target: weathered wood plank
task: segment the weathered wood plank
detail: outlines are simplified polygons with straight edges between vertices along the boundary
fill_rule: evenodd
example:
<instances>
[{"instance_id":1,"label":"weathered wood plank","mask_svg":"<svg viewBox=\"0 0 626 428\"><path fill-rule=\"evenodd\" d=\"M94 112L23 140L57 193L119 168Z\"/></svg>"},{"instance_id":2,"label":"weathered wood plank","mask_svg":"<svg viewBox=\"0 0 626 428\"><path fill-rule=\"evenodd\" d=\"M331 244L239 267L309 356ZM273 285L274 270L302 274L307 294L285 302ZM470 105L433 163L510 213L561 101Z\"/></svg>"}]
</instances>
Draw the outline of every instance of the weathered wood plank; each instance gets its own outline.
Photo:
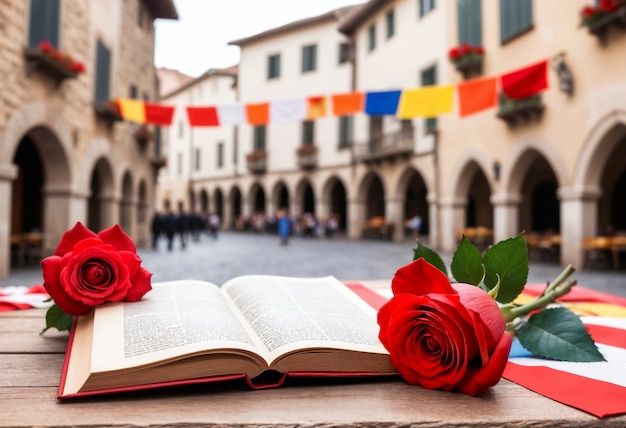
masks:
<instances>
[{"instance_id":1,"label":"weathered wood plank","mask_svg":"<svg viewBox=\"0 0 626 428\"><path fill-rule=\"evenodd\" d=\"M238 426L313 426L317 425L386 426L409 425L435 427L456 425L481 427L500 426L539 427L545 426L600 427L622 427L626 422L626 416L601 420L544 398L507 381L503 381L479 399L458 394L425 390L395 381L390 382L314 385L306 383L273 390L251 391L238 384L208 385L104 397L96 397L60 403L56 400L56 388L49 387L31 388L0 388L0 426L14 425L31 426L184 426L231 424Z\"/></svg>"},{"instance_id":2,"label":"weathered wood plank","mask_svg":"<svg viewBox=\"0 0 626 428\"><path fill-rule=\"evenodd\" d=\"M0 318L0 353L30 353L34 352L53 353L64 353L66 348L68 336L68 332L59 332L55 330L50 330L43 335L39 334L45 326L45 312L41 311L40 317L6 316ZM16 314L26 311L16 311Z\"/></svg>"},{"instance_id":3,"label":"weathered wood plank","mask_svg":"<svg viewBox=\"0 0 626 428\"><path fill-rule=\"evenodd\" d=\"M0 367L2 367L2 375L0 378L0 387L23 387L58 386L63 364L64 354L0 354Z\"/></svg>"}]
</instances>

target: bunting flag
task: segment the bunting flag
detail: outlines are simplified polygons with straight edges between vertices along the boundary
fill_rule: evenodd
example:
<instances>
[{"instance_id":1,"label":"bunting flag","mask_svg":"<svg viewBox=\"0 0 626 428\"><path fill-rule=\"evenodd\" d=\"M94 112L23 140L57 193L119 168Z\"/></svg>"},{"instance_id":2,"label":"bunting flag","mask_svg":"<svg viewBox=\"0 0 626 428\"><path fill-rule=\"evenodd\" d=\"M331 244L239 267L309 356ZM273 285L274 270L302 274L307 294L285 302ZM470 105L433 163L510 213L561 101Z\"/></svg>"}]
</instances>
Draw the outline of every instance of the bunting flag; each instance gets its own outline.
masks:
<instances>
[{"instance_id":1,"label":"bunting flag","mask_svg":"<svg viewBox=\"0 0 626 428\"><path fill-rule=\"evenodd\" d=\"M246 114L244 106L241 104L234 104L230 105L217 105L218 118L220 125L237 125L242 124L246 122Z\"/></svg>"},{"instance_id":2,"label":"bunting flag","mask_svg":"<svg viewBox=\"0 0 626 428\"><path fill-rule=\"evenodd\" d=\"M42 285L35 285L30 287L22 286L14 286L0 287L0 312L25 309L34 308L46 308L52 306L54 302L50 301L50 297L45 289Z\"/></svg>"},{"instance_id":3,"label":"bunting flag","mask_svg":"<svg viewBox=\"0 0 626 428\"><path fill-rule=\"evenodd\" d=\"M400 90L396 90L390 91L367 92L365 96L365 113L369 115L395 115L397 111L401 92Z\"/></svg>"},{"instance_id":4,"label":"bunting flag","mask_svg":"<svg viewBox=\"0 0 626 428\"><path fill-rule=\"evenodd\" d=\"M269 115L271 123L285 123L304 120L307 116L307 101L303 98L295 98L291 99L287 99L272 101L270 104L270 111Z\"/></svg>"},{"instance_id":5,"label":"bunting flag","mask_svg":"<svg viewBox=\"0 0 626 428\"><path fill-rule=\"evenodd\" d=\"M247 123L254 126L265 125L269 123L269 102L262 102L264 103L245 104L246 118L247 116Z\"/></svg>"},{"instance_id":6,"label":"bunting flag","mask_svg":"<svg viewBox=\"0 0 626 428\"><path fill-rule=\"evenodd\" d=\"M188 107L186 108L188 119L190 126L217 126L221 124L218 118L217 108L213 106L209 107Z\"/></svg>"},{"instance_id":7,"label":"bunting flag","mask_svg":"<svg viewBox=\"0 0 626 428\"><path fill-rule=\"evenodd\" d=\"M501 86L503 91L509 98L516 99L525 98L536 94L548 88L547 71L547 61L542 61L536 64L505 74L501 76Z\"/></svg>"},{"instance_id":8,"label":"bunting flag","mask_svg":"<svg viewBox=\"0 0 626 428\"><path fill-rule=\"evenodd\" d=\"M121 98L117 100L120 108L120 114L124 120L142 124L146 123L145 109L143 100L129 99L121 99Z\"/></svg>"},{"instance_id":9,"label":"bunting flag","mask_svg":"<svg viewBox=\"0 0 626 428\"><path fill-rule=\"evenodd\" d=\"M337 116L349 115L362 112L364 104L364 93L360 92L352 92L350 93L336 94L331 96L333 107L333 114Z\"/></svg>"},{"instance_id":10,"label":"bunting flag","mask_svg":"<svg viewBox=\"0 0 626 428\"><path fill-rule=\"evenodd\" d=\"M154 103L144 102L145 114L145 119L146 123L159 126L170 126L173 120L174 112L175 109L174 106L168 106Z\"/></svg>"},{"instance_id":11,"label":"bunting flag","mask_svg":"<svg viewBox=\"0 0 626 428\"><path fill-rule=\"evenodd\" d=\"M441 114L452 112L453 96L454 86L449 86L428 86L416 89L407 90L403 91L398 112L398 117L402 119L411 119L415 117L424 117L429 118L438 116Z\"/></svg>"},{"instance_id":12,"label":"bunting flag","mask_svg":"<svg viewBox=\"0 0 626 428\"><path fill-rule=\"evenodd\" d=\"M460 117L465 117L496 106L497 102L497 78L488 78L484 79L474 79L457 85L459 105L459 113Z\"/></svg>"},{"instance_id":13,"label":"bunting flag","mask_svg":"<svg viewBox=\"0 0 626 428\"><path fill-rule=\"evenodd\" d=\"M307 102L308 106L307 119L315 119L326 116L326 96L316 96L314 97L308 97Z\"/></svg>"}]
</instances>

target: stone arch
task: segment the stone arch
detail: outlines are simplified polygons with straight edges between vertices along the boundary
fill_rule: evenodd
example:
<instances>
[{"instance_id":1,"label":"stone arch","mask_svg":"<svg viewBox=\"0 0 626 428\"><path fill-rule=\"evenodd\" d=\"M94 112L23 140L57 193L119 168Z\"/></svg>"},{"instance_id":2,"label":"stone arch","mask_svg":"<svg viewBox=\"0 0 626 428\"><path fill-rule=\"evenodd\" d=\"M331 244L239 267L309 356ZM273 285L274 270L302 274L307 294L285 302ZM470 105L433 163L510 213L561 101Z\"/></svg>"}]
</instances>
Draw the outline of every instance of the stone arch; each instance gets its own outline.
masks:
<instances>
[{"instance_id":1,"label":"stone arch","mask_svg":"<svg viewBox=\"0 0 626 428\"><path fill-rule=\"evenodd\" d=\"M222 219L224 215L224 197L221 188L218 187L214 190L213 195L213 207L212 211L218 215L220 219Z\"/></svg>"},{"instance_id":2,"label":"stone arch","mask_svg":"<svg viewBox=\"0 0 626 428\"><path fill-rule=\"evenodd\" d=\"M301 216L308 213L311 214L316 215L316 199L315 190L311 181L306 178L302 178L296 186L295 195L295 205L297 210L296 215Z\"/></svg>"},{"instance_id":3,"label":"stone arch","mask_svg":"<svg viewBox=\"0 0 626 428\"><path fill-rule=\"evenodd\" d=\"M290 200L289 189L285 182L280 180L275 183L272 192L271 200L276 210L285 209L289 212L290 204Z\"/></svg>"},{"instance_id":4,"label":"stone arch","mask_svg":"<svg viewBox=\"0 0 626 428\"><path fill-rule=\"evenodd\" d=\"M90 229L96 232L100 231L116 223L115 212L116 193L115 191L113 170L110 160L103 156L96 161L90 171L91 175L88 181L89 189L89 196L87 206L87 224Z\"/></svg>"},{"instance_id":5,"label":"stone arch","mask_svg":"<svg viewBox=\"0 0 626 428\"><path fill-rule=\"evenodd\" d=\"M230 216L230 219L225 219L231 228L238 229L243 228L243 215L244 217L243 206L242 193L239 186L235 185L231 187L228 196Z\"/></svg>"},{"instance_id":6,"label":"stone arch","mask_svg":"<svg viewBox=\"0 0 626 428\"><path fill-rule=\"evenodd\" d=\"M423 234L428 235L430 226L430 213L428 201L428 187L423 174L413 167L409 166L403 170L399 177L395 191L396 198L403 203L401 214L404 225L411 218L417 217L421 218L419 231L419 235ZM404 232L411 233L408 229Z\"/></svg>"},{"instance_id":7,"label":"stone arch","mask_svg":"<svg viewBox=\"0 0 626 428\"><path fill-rule=\"evenodd\" d=\"M266 194L262 184L260 182L256 182L251 185L249 192L250 213L254 215L258 213L260 214L266 212L266 207L267 203L266 198Z\"/></svg>"},{"instance_id":8,"label":"stone arch","mask_svg":"<svg viewBox=\"0 0 626 428\"><path fill-rule=\"evenodd\" d=\"M363 204L364 212L364 219L379 216L385 216L385 195L388 193L384 182L380 174L374 171L368 171L362 179L358 188L357 196L357 202Z\"/></svg>"},{"instance_id":9,"label":"stone arch","mask_svg":"<svg viewBox=\"0 0 626 428\"><path fill-rule=\"evenodd\" d=\"M127 170L122 174L121 185L121 197L119 207L119 224L129 235L133 236L132 216L134 200L133 187L133 180L131 171Z\"/></svg>"},{"instance_id":10,"label":"stone arch","mask_svg":"<svg viewBox=\"0 0 626 428\"><path fill-rule=\"evenodd\" d=\"M327 179L322 189L322 200L324 201L324 205L328 207L328 214L335 217L337 221L338 231L345 231L348 223L348 191L346 186L341 178L335 175L333 175Z\"/></svg>"},{"instance_id":11,"label":"stone arch","mask_svg":"<svg viewBox=\"0 0 626 428\"><path fill-rule=\"evenodd\" d=\"M210 200L209 199L209 195L207 190L203 188L203 189L200 190L199 195L199 199L200 211L204 214L208 213L210 208L209 205Z\"/></svg>"}]
</instances>

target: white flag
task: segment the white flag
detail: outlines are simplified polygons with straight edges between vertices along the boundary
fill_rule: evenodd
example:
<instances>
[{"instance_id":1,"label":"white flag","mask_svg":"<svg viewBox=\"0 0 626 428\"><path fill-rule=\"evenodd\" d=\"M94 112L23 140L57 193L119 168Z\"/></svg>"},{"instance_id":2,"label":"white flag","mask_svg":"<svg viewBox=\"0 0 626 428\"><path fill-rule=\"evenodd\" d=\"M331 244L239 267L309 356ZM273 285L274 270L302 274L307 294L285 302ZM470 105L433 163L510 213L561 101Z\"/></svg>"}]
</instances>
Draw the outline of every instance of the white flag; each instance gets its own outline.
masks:
<instances>
[{"instance_id":1,"label":"white flag","mask_svg":"<svg viewBox=\"0 0 626 428\"><path fill-rule=\"evenodd\" d=\"M296 98L292 99L287 99L272 101L270 103L270 123L285 123L304 120L307 116L307 103L305 98Z\"/></svg>"},{"instance_id":2,"label":"white flag","mask_svg":"<svg viewBox=\"0 0 626 428\"><path fill-rule=\"evenodd\" d=\"M229 105L216 105L220 125L237 125L246 123L246 118L245 109L243 104L233 104Z\"/></svg>"}]
</instances>

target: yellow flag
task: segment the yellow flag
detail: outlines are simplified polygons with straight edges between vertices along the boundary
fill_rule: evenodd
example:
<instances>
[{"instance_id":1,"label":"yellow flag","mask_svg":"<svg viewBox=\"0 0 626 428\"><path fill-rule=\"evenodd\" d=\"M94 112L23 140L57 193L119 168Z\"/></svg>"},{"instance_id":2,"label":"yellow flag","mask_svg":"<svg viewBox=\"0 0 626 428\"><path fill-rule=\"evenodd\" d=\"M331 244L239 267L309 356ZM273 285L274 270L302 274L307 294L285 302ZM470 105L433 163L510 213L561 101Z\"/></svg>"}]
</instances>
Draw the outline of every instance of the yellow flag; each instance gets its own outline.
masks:
<instances>
[{"instance_id":1,"label":"yellow flag","mask_svg":"<svg viewBox=\"0 0 626 428\"><path fill-rule=\"evenodd\" d=\"M410 119L414 117L423 117L428 118L435 117L441 114L452 112L453 92L453 85L447 86L428 86L416 89L403 90L397 115L400 119Z\"/></svg>"},{"instance_id":2,"label":"yellow flag","mask_svg":"<svg viewBox=\"0 0 626 428\"><path fill-rule=\"evenodd\" d=\"M138 123L142 124L146 122L144 100L126 99L118 99L120 107L120 111L121 115L124 120Z\"/></svg>"}]
</instances>

